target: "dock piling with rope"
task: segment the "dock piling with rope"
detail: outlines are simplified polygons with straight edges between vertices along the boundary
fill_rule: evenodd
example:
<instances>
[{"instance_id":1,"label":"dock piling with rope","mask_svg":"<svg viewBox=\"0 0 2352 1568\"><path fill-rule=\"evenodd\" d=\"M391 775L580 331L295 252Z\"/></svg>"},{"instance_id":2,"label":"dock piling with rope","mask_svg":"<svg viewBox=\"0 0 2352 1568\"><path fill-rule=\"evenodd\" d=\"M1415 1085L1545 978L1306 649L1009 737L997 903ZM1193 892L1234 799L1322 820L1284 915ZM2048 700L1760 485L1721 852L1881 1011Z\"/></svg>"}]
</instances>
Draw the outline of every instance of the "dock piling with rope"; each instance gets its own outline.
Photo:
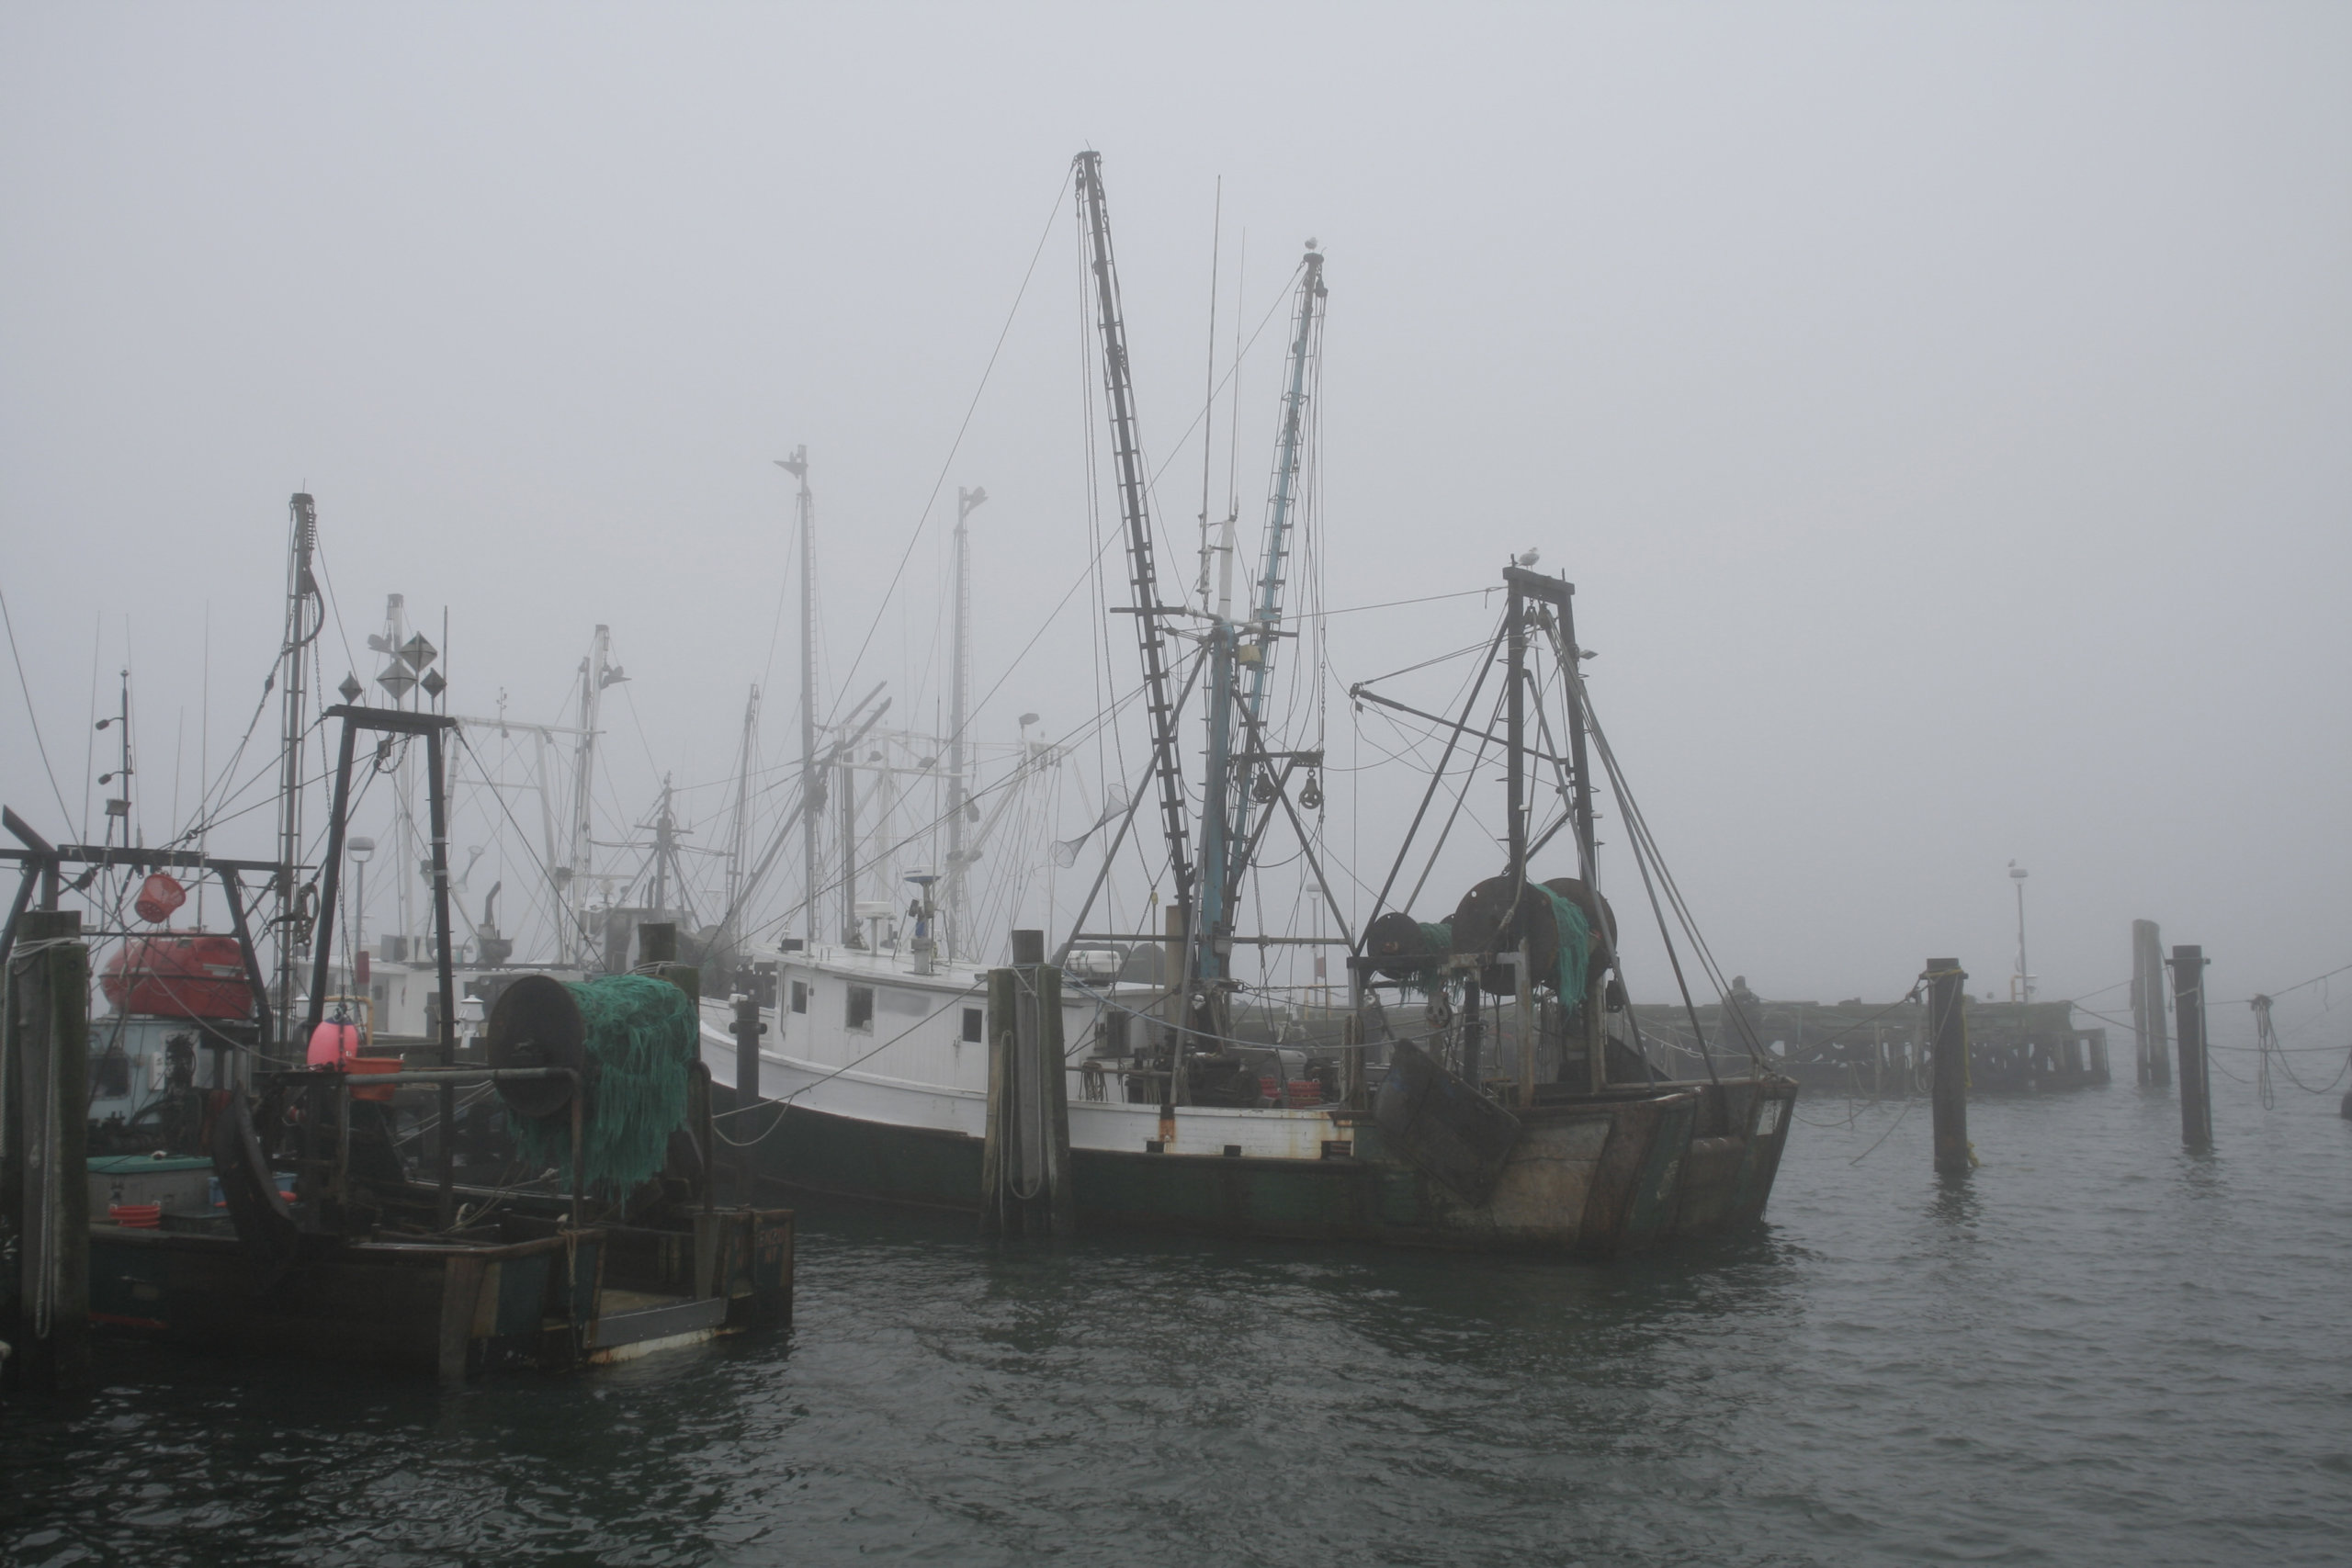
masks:
<instances>
[{"instance_id":1,"label":"dock piling with rope","mask_svg":"<svg viewBox=\"0 0 2352 1568\"><path fill-rule=\"evenodd\" d=\"M1928 1021L1932 1056L1933 1164L1939 1177L1966 1176L1975 1164L1967 1127L1968 1049L1963 1005L1966 976L1957 958L1929 958L1925 964L1928 994Z\"/></svg>"},{"instance_id":2,"label":"dock piling with rope","mask_svg":"<svg viewBox=\"0 0 2352 1568\"><path fill-rule=\"evenodd\" d=\"M2138 1082L2145 1087L2168 1087L2172 1077L2166 1035L2164 967L2159 927L2154 920L2135 919L2132 926L2133 976L2131 983L2132 1016L2134 1030Z\"/></svg>"},{"instance_id":3,"label":"dock piling with rope","mask_svg":"<svg viewBox=\"0 0 2352 1568\"><path fill-rule=\"evenodd\" d=\"M1074 1231L1075 1207L1072 1185L1059 966L1046 963L1043 931L1016 930L1012 934L1013 965L989 970L986 1018L989 1062L979 1218L982 1235L1005 1236L1069 1235Z\"/></svg>"},{"instance_id":4,"label":"dock piling with rope","mask_svg":"<svg viewBox=\"0 0 2352 1568\"><path fill-rule=\"evenodd\" d=\"M2175 1030L2178 1044L2179 1090L2183 1145L2190 1149L2211 1149L2212 1140L2210 1076L2207 1049L2203 978L2207 962L2200 945L2175 945L2170 962L2174 997Z\"/></svg>"}]
</instances>

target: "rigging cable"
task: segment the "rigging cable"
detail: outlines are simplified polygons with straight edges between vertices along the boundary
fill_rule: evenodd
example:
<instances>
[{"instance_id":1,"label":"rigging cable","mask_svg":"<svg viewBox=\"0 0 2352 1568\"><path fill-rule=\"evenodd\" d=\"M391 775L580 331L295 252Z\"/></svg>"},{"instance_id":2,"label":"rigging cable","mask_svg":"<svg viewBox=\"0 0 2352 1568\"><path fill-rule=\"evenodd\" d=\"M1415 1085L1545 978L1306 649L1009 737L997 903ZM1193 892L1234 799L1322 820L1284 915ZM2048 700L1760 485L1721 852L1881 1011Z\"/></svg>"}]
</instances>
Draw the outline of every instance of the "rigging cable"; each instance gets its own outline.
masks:
<instances>
[{"instance_id":1,"label":"rigging cable","mask_svg":"<svg viewBox=\"0 0 2352 1568\"><path fill-rule=\"evenodd\" d=\"M11 653L19 679L20 691L26 703L28 720L48 779L63 818L71 818L72 814L56 778L40 729L28 679L24 671L14 633L12 617L7 612L4 590L0 592L0 624L5 624Z\"/></svg>"},{"instance_id":2,"label":"rigging cable","mask_svg":"<svg viewBox=\"0 0 2352 1568\"><path fill-rule=\"evenodd\" d=\"M1070 173L1066 171L1050 206L1049 214L1013 301L922 510L850 667L836 684L836 690L844 690L855 680L856 673L925 527L1011 330L1046 243L1060 214L1060 198L1070 184ZM838 698L832 710L838 717Z\"/></svg>"}]
</instances>

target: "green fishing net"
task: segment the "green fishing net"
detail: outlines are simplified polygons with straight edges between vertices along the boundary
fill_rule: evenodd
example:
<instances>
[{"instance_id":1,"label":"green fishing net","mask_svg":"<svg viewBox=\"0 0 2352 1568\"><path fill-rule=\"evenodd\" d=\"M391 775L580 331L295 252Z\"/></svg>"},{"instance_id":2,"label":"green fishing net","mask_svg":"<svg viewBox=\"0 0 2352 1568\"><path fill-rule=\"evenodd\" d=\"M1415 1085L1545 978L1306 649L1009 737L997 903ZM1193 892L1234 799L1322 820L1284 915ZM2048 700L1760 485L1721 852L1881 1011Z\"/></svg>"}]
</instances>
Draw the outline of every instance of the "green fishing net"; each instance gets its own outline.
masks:
<instances>
[{"instance_id":1,"label":"green fishing net","mask_svg":"<svg viewBox=\"0 0 2352 1568\"><path fill-rule=\"evenodd\" d=\"M1425 951L1414 971L1398 980L1400 996L1425 995L1442 983L1443 965L1452 950L1453 937L1451 921L1437 922L1417 921Z\"/></svg>"},{"instance_id":2,"label":"green fishing net","mask_svg":"<svg viewBox=\"0 0 2352 1568\"><path fill-rule=\"evenodd\" d=\"M670 1136L686 1112L688 1066L695 1058L698 1030L696 1008L682 989L666 980L636 975L616 975L568 985L583 1020L589 1082L583 1161L587 1186L614 1194L627 1193L660 1172L665 1161ZM542 1119L509 1118L517 1152L533 1164L556 1167L565 1186L571 1182L569 1111Z\"/></svg>"},{"instance_id":3,"label":"green fishing net","mask_svg":"<svg viewBox=\"0 0 2352 1568\"><path fill-rule=\"evenodd\" d=\"M1590 926L1584 912L1576 903L1539 883L1536 886L1552 901L1558 934L1557 951L1558 960L1557 994L1562 1006L1572 1012L1585 998L1591 946Z\"/></svg>"}]
</instances>

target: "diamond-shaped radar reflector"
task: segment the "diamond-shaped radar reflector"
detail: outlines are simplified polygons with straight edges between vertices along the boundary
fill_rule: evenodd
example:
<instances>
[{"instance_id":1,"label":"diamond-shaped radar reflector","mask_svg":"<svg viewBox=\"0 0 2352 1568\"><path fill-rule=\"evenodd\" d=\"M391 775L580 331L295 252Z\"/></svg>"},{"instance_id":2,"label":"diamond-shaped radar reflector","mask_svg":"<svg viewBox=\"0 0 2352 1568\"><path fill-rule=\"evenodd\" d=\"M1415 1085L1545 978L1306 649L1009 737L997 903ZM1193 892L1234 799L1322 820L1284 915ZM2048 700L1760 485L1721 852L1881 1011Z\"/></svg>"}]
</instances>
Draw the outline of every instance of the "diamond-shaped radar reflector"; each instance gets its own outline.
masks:
<instances>
[{"instance_id":1,"label":"diamond-shaped radar reflector","mask_svg":"<svg viewBox=\"0 0 2352 1568\"><path fill-rule=\"evenodd\" d=\"M337 689L346 705L355 704L365 690L357 681L356 675L348 673Z\"/></svg>"},{"instance_id":2,"label":"diamond-shaped radar reflector","mask_svg":"<svg viewBox=\"0 0 2352 1568\"><path fill-rule=\"evenodd\" d=\"M415 679L403 666L396 661L376 677L377 683L383 687L396 698L405 694L416 683Z\"/></svg>"},{"instance_id":3,"label":"diamond-shaped radar reflector","mask_svg":"<svg viewBox=\"0 0 2352 1568\"><path fill-rule=\"evenodd\" d=\"M445 690L447 682L437 671L427 671L419 682L430 697L437 699Z\"/></svg>"},{"instance_id":4,"label":"diamond-shaped radar reflector","mask_svg":"<svg viewBox=\"0 0 2352 1568\"><path fill-rule=\"evenodd\" d=\"M414 635L400 649L401 655L413 669L422 671L436 658L437 650L420 633Z\"/></svg>"}]
</instances>

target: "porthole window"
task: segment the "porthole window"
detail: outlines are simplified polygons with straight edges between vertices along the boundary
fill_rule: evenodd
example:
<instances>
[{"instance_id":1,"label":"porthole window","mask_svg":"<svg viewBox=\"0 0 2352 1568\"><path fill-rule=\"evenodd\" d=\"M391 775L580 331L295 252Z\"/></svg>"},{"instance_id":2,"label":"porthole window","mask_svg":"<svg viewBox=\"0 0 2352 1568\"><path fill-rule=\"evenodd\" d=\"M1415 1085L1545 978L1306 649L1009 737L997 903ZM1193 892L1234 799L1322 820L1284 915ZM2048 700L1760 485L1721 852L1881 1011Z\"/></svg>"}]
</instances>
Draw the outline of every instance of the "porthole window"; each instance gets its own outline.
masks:
<instances>
[{"instance_id":1,"label":"porthole window","mask_svg":"<svg viewBox=\"0 0 2352 1568\"><path fill-rule=\"evenodd\" d=\"M846 990L845 1027L854 1032L871 1032L875 1008L875 993L871 987L851 985Z\"/></svg>"},{"instance_id":2,"label":"porthole window","mask_svg":"<svg viewBox=\"0 0 2352 1568\"><path fill-rule=\"evenodd\" d=\"M790 983L790 1011L804 1014L808 1011L809 987L807 982L796 980Z\"/></svg>"},{"instance_id":3,"label":"porthole window","mask_svg":"<svg viewBox=\"0 0 2352 1568\"><path fill-rule=\"evenodd\" d=\"M962 1042L967 1043L978 1043L984 1038L984 1010L978 1008L966 1007L962 1010Z\"/></svg>"}]
</instances>

